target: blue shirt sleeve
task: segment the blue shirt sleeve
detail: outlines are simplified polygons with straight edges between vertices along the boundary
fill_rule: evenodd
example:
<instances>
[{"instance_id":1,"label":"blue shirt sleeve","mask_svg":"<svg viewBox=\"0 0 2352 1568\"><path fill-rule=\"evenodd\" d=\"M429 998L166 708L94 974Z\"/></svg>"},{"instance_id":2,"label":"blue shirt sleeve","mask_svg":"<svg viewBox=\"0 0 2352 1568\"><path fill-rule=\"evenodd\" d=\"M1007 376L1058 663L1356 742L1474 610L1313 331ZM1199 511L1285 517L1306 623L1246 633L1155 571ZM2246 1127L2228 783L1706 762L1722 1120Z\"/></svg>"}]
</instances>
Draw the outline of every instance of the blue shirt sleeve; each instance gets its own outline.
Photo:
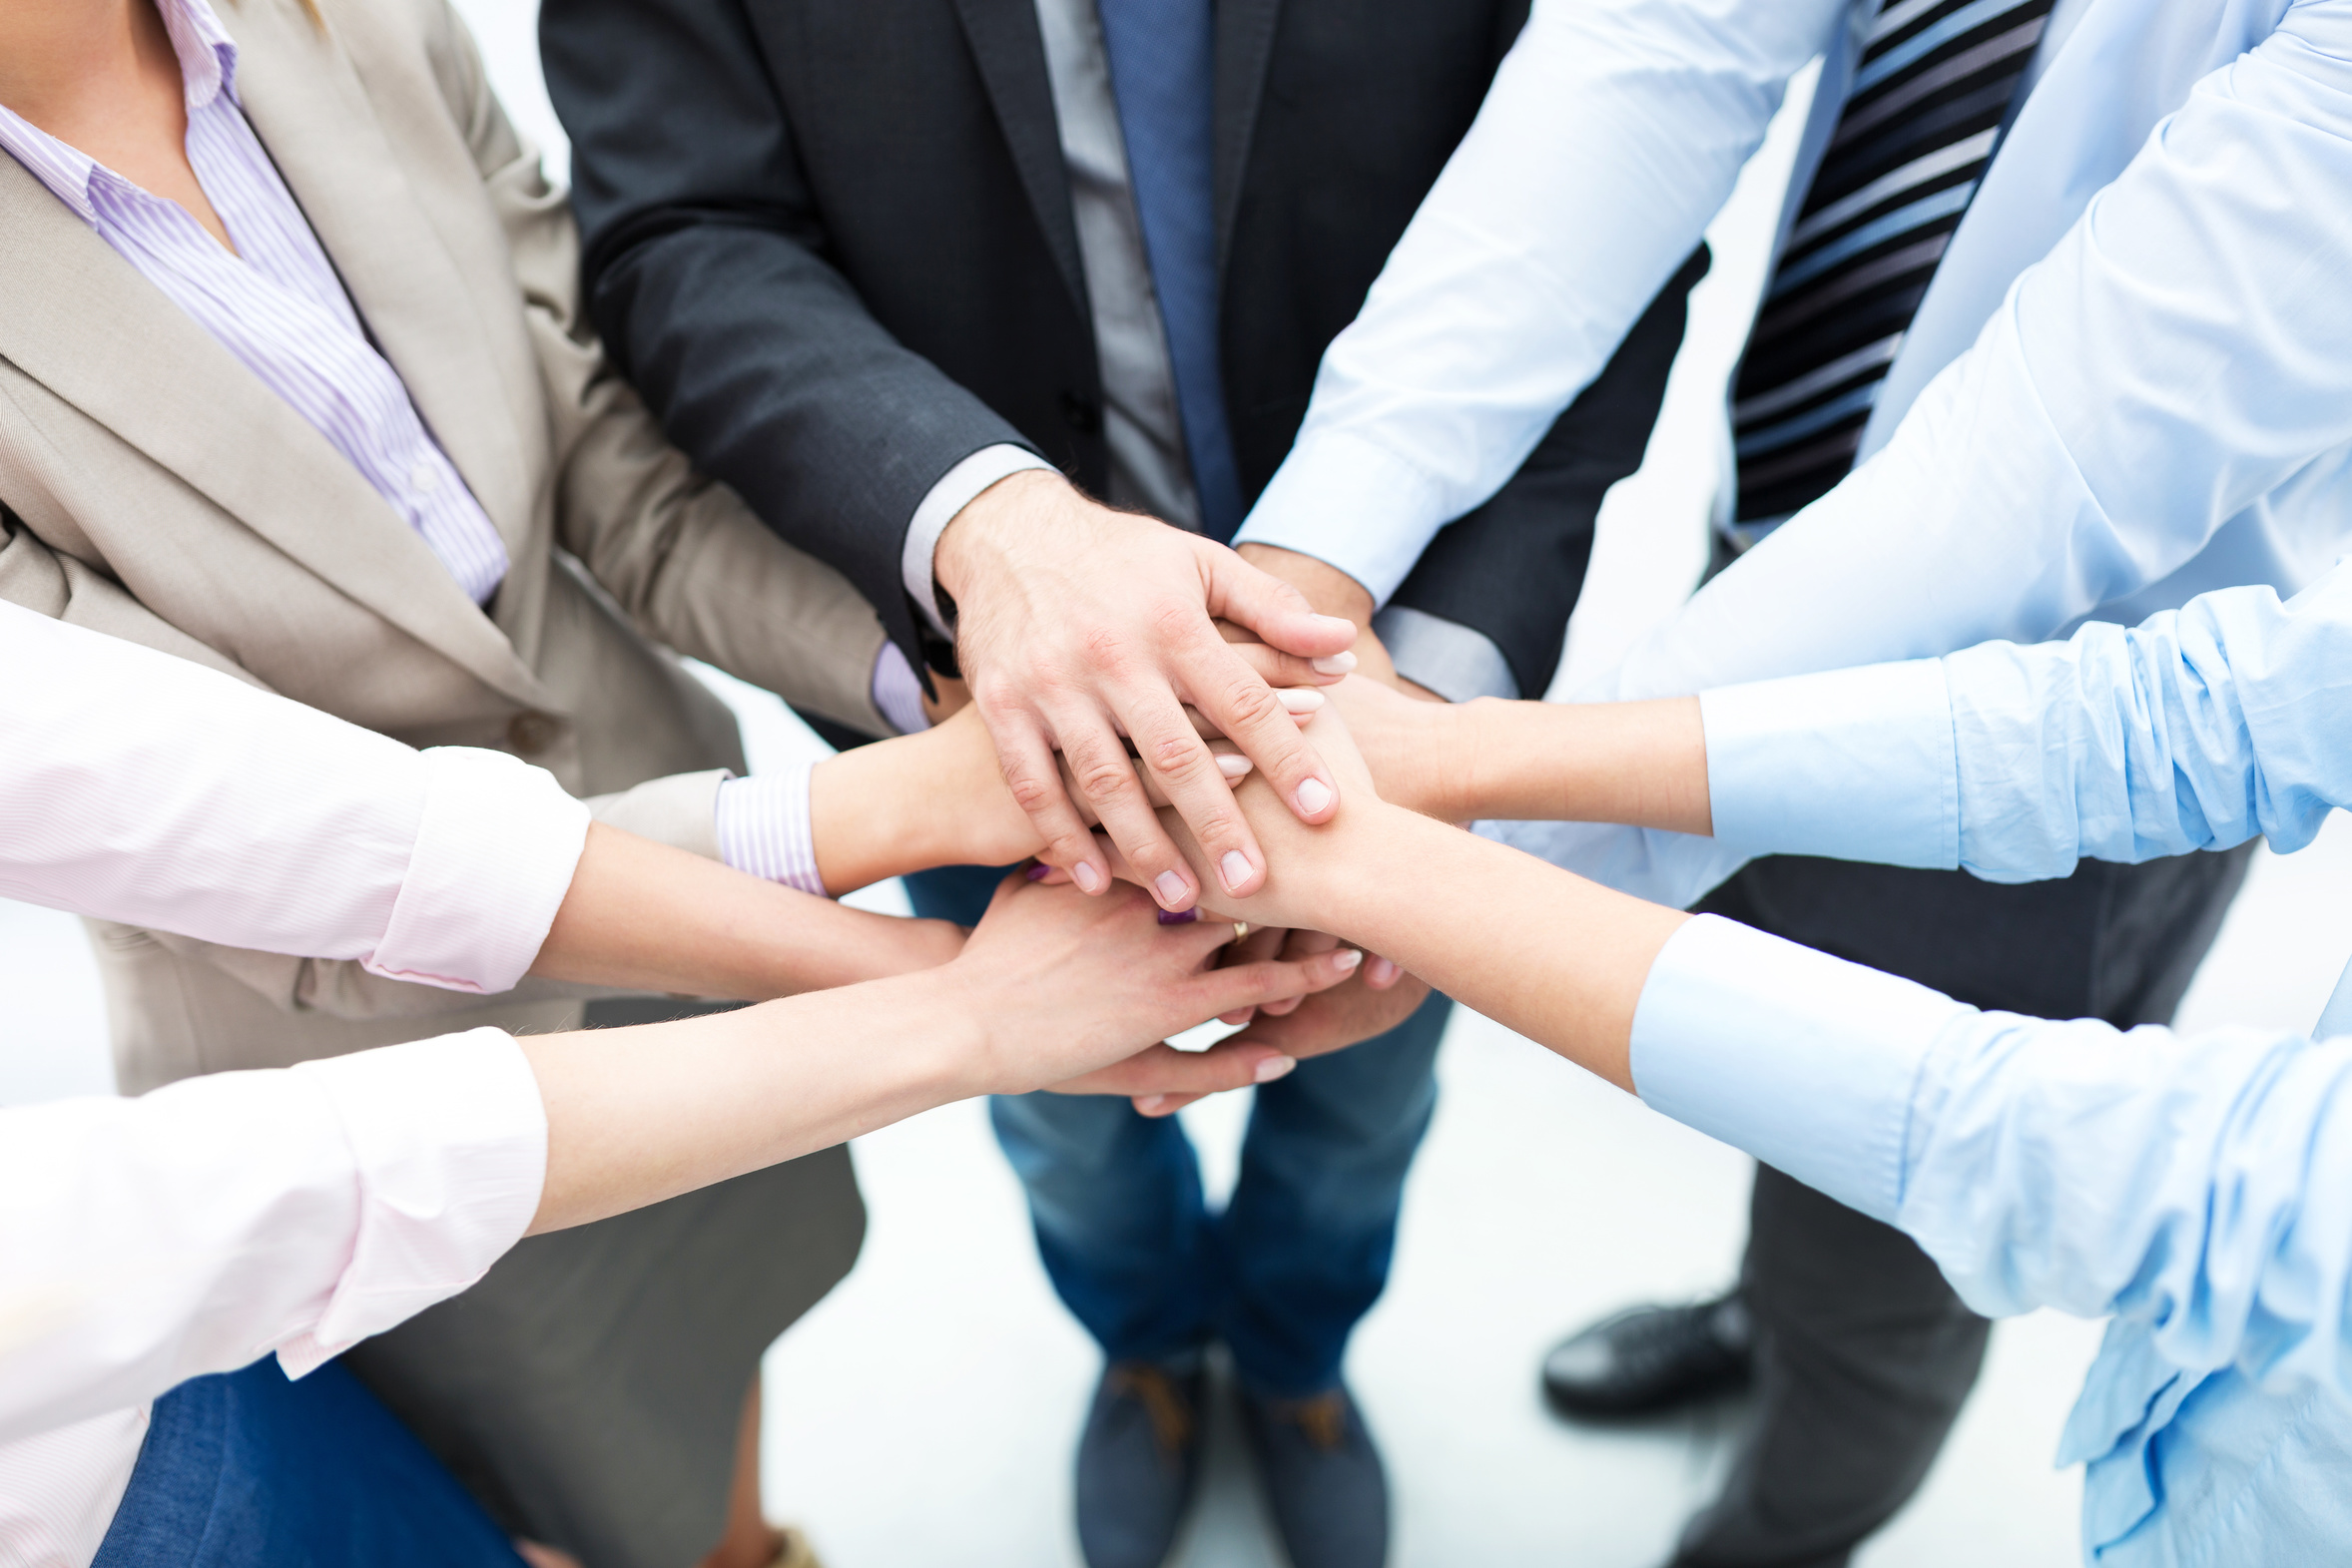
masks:
<instances>
[{"instance_id":1,"label":"blue shirt sleeve","mask_svg":"<svg viewBox=\"0 0 2352 1568\"><path fill-rule=\"evenodd\" d=\"M2345 1321L2352 1308L2352 1039L2320 1043L2262 1031L2225 1031L2188 1039L2154 1027L2124 1033L2096 1021L2058 1022L1976 1010L1933 992L1711 916L1688 923L1660 952L1635 1013L1632 1072L1644 1101L1913 1236L1975 1309L1998 1316L2050 1306L2082 1315L2119 1314L2145 1322L2165 1359L2193 1371L2233 1365L2257 1380L2287 1372L2348 1388Z\"/></svg>"},{"instance_id":2,"label":"blue shirt sleeve","mask_svg":"<svg viewBox=\"0 0 2352 1568\"><path fill-rule=\"evenodd\" d=\"M2016 881L2067 875L2081 856L2132 862L2267 837L2282 852L2307 844L2330 808L2352 801L2352 571L2339 568L2288 602L2264 586L2209 593L2130 630L2093 622L2059 645L1987 644L1943 659L1768 682L1704 695L1709 781L1717 836L1753 851L1805 852L1924 866L1962 866L1990 880Z\"/></svg>"}]
</instances>

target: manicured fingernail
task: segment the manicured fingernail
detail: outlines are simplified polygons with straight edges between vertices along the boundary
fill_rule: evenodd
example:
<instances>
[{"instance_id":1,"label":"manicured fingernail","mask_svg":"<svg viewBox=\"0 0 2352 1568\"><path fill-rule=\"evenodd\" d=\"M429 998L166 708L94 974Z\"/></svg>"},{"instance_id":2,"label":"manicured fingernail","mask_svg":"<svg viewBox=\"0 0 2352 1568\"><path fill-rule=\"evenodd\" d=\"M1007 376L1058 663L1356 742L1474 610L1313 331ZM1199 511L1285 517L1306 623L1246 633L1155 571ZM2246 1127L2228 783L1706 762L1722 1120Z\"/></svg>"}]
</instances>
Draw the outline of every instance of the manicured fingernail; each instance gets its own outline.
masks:
<instances>
[{"instance_id":1,"label":"manicured fingernail","mask_svg":"<svg viewBox=\"0 0 2352 1568\"><path fill-rule=\"evenodd\" d=\"M1154 885L1164 903L1172 904L1182 901L1190 890L1184 880L1172 871L1163 871L1154 878Z\"/></svg>"},{"instance_id":2,"label":"manicured fingernail","mask_svg":"<svg viewBox=\"0 0 2352 1568\"><path fill-rule=\"evenodd\" d=\"M1327 675L1345 675L1357 668L1358 658L1352 652L1344 651L1338 655L1317 658L1312 661L1312 667L1317 673Z\"/></svg>"},{"instance_id":3,"label":"manicured fingernail","mask_svg":"<svg viewBox=\"0 0 2352 1568\"><path fill-rule=\"evenodd\" d=\"M1217 757L1217 765L1222 775L1229 781L1237 781L1252 772L1254 765L1248 757L1240 754L1222 754Z\"/></svg>"},{"instance_id":4,"label":"manicured fingernail","mask_svg":"<svg viewBox=\"0 0 2352 1568\"><path fill-rule=\"evenodd\" d=\"M1162 909L1156 912L1157 922L1164 927L1196 922L1200 917L1197 908L1173 912Z\"/></svg>"},{"instance_id":5,"label":"manicured fingernail","mask_svg":"<svg viewBox=\"0 0 2352 1568\"><path fill-rule=\"evenodd\" d=\"M1368 981L1375 984L1387 984L1399 974L1399 967L1395 962L1384 957L1376 957L1367 972Z\"/></svg>"},{"instance_id":6,"label":"manicured fingernail","mask_svg":"<svg viewBox=\"0 0 2352 1568\"><path fill-rule=\"evenodd\" d=\"M1326 705L1327 700L1322 691L1312 688L1288 688L1277 691L1277 696L1285 710L1294 715L1315 713Z\"/></svg>"},{"instance_id":7,"label":"manicured fingernail","mask_svg":"<svg viewBox=\"0 0 2352 1568\"><path fill-rule=\"evenodd\" d=\"M1297 1066L1296 1059L1278 1055L1267 1059L1259 1064L1254 1073L1255 1083L1266 1084L1286 1076Z\"/></svg>"},{"instance_id":8,"label":"manicured fingernail","mask_svg":"<svg viewBox=\"0 0 2352 1568\"><path fill-rule=\"evenodd\" d=\"M1033 883L1041 880L1050 874L1051 868L1043 863L1030 867L1024 874L1026 880Z\"/></svg>"},{"instance_id":9,"label":"manicured fingernail","mask_svg":"<svg viewBox=\"0 0 2352 1568\"><path fill-rule=\"evenodd\" d=\"M1301 784L1296 792L1296 798L1300 811L1309 815L1320 813L1332 803L1334 794L1330 787L1317 779L1310 778Z\"/></svg>"},{"instance_id":10,"label":"manicured fingernail","mask_svg":"<svg viewBox=\"0 0 2352 1568\"><path fill-rule=\"evenodd\" d=\"M1099 890L1103 884L1101 874L1090 862L1080 861L1071 868L1071 876L1082 891L1090 894Z\"/></svg>"},{"instance_id":11,"label":"manicured fingernail","mask_svg":"<svg viewBox=\"0 0 2352 1568\"><path fill-rule=\"evenodd\" d=\"M1334 954L1334 965L1343 973L1353 971L1362 962L1364 954L1359 950L1351 949L1343 949Z\"/></svg>"},{"instance_id":12,"label":"manicured fingernail","mask_svg":"<svg viewBox=\"0 0 2352 1568\"><path fill-rule=\"evenodd\" d=\"M1228 850L1220 859L1220 872L1229 891L1237 891L1252 874L1253 868L1247 857L1237 850Z\"/></svg>"},{"instance_id":13,"label":"manicured fingernail","mask_svg":"<svg viewBox=\"0 0 2352 1568\"><path fill-rule=\"evenodd\" d=\"M1166 1105L1169 1097L1165 1095L1152 1095L1136 1101L1137 1109L1141 1114L1150 1115L1158 1114Z\"/></svg>"}]
</instances>

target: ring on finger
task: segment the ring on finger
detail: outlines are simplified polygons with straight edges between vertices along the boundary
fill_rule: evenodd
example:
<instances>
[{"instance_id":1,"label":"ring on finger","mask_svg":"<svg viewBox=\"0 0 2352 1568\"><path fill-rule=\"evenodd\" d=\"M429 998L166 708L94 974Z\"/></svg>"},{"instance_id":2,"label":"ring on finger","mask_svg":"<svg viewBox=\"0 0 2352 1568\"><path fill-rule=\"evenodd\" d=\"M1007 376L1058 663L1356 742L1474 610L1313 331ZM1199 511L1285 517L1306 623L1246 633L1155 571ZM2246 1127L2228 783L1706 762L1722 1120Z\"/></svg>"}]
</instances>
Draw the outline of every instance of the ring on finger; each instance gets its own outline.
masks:
<instances>
[{"instance_id":1,"label":"ring on finger","mask_svg":"<svg viewBox=\"0 0 2352 1568\"><path fill-rule=\"evenodd\" d=\"M1246 938L1251 928L1247 921L1235 921L1234 926L1234 935L1231 939L1231 944L1238 945Z\"/></svg>"}]
</instances>

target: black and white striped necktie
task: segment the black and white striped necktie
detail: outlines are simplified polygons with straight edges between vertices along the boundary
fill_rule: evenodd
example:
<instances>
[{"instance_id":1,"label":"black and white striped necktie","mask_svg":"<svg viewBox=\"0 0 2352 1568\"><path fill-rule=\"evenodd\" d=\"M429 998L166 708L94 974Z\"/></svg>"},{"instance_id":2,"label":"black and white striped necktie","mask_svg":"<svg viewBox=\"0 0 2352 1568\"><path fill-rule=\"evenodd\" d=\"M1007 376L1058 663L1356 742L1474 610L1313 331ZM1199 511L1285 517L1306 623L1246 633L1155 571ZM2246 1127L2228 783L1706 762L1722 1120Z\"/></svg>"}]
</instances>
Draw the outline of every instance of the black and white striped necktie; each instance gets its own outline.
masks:
<instances>
[{"instance_id":1,"label":"black and white striped necktie","mask_svg":"<svg viewBox=\"0 0 2352 1568\"><path fill-rule=\"evenodd\" d=\"M2052 8L2052 0L1884 0L1868 34L1831 142L1781 253L1734 385L1732 416L1738 480L1735 521L1750 526L1774 523L1827 492L1850 470L1866 423L1933 273L1979 185Z\"/></svg>"}]
</instances>

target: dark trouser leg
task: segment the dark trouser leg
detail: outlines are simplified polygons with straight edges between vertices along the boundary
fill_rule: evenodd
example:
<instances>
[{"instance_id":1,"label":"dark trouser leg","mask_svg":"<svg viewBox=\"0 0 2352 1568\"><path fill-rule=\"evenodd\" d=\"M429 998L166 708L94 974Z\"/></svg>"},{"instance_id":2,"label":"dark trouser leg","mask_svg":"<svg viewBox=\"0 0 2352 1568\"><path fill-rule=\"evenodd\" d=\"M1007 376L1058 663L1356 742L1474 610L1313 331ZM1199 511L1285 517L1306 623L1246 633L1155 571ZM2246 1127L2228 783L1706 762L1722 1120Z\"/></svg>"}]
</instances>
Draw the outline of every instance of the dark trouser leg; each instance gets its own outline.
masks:
<instances>
[{"instance_id":1,"label":"dark trouser leg","mask_svg":"<svg viewBox=\"0 0 2352 1568\"><path fill-rule=\"evenodd\" d=\"M1907 1237L1827 1201L1772 1171L1759 1169L1743 1283L1758 1334L1758 1405L1755 1422L1719 1499L1686 1530L1676 1561L1688 1568L1842 1568L1857 1543L1911 1497L1938 1452L1980 1365L1987 1331ZM2185 856L2133 866L2088 863L2066 880L2005 887L1966 876L1782 856L1751 864L1701 906L1837 955L1927 983L1975 1005L2050 1017L2097 1016L2121 1027L2169 1020L2244 876L2250 846L2226 853Z\"/></svg>"},{"instance_id":2,"label":"dark trouser leg","mask_svg":"<svg viewBox=\"0 0 2352 1568\"><path fill-rule=\"evenodd\" d=\"M1290 1076L1257 1090L1234 1197L1218 1228L1228 1285L1219 1322L1241 1375L1260 1392L1285 1398L1319 1392L1336 1381L1349 1335L1386 1287L1406 1173L1432 1118L1437 1094L1432 1063L1453 1009L1450 999L1434 993L1397 1028L1348 1049L1303 1061Z\"/></svg>"}]
</instances>

